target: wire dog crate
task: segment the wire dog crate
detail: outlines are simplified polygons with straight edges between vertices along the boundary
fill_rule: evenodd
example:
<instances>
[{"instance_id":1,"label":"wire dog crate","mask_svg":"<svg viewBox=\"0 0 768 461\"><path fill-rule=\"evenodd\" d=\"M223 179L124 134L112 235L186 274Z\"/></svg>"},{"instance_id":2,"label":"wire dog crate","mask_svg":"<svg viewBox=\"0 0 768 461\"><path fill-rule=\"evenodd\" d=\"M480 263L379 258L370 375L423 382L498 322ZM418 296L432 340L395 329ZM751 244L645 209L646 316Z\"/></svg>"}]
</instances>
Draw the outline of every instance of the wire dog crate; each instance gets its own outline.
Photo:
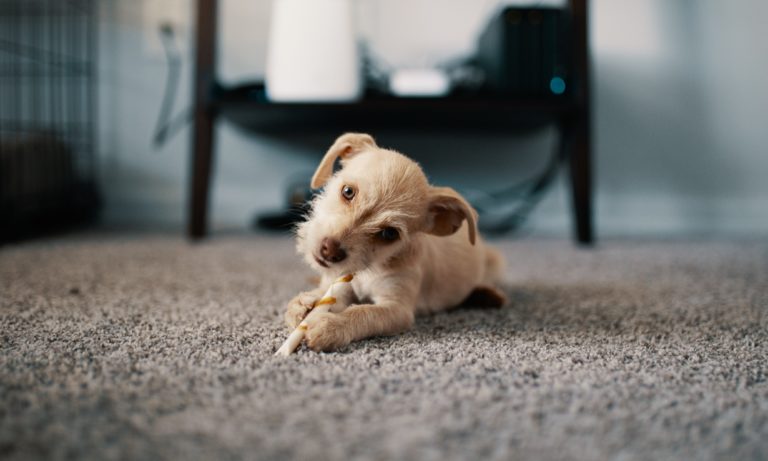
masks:
<instances>
[{"instance_id":1,"label":"wire dog crate","mask_svg":"<svg viewBox=\"0 0 768 461\"><path fill-rule=\"evenodd\" d=\"M95 147L97 29L96 24L96 0L0 0L0 222L0 240L14 239L87 221L96 215L99 203L96 185Z\"/></svg>"}]
</instances>

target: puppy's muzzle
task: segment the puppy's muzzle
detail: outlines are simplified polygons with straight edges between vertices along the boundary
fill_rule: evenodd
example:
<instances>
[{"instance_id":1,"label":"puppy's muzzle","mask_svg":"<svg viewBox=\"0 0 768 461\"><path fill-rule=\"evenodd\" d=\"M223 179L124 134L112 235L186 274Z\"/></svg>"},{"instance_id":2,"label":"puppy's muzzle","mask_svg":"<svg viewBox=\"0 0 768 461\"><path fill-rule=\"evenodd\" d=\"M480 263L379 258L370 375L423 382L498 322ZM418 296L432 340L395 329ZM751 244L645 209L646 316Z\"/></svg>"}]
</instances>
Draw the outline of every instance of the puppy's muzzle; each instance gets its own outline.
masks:
<instances>
[{"instance_id":1,"label":"puppy's muzzle","mask_svg":"<svg viewBox=\"0 0 768 461\"><path fill-rule=\"evenodd\" d=\"M320 255L325 262L336 263L343 261L348 256L345 250L341 248L341 244L338 240L325 237L322 241L320 249Z\"/></svg>"}]
</instances>

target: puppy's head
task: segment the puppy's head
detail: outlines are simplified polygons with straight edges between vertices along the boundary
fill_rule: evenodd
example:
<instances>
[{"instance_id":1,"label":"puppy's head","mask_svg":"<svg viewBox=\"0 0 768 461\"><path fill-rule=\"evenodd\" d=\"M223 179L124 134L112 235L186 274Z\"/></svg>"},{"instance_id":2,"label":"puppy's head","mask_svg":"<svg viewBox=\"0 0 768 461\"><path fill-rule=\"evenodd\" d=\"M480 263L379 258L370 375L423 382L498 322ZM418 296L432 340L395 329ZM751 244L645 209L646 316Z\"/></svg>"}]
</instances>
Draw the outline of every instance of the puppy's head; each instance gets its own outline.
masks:
<instances>
[{"instance_id":1,"label":"puppy's head","mask_svg":"<svg viewBox=\"0 0 768 461\"><path fill-rule=\"evenodd\" d=\"M366 134L348 133L338 138L325 155L312 178L311 187L316 188L324 187L324 191L314 201L309 219L298 227L298 250L312 267L339 273L354 272L384 264L408 251L415 235L421 232L442 236L454 234L466 219L468 223L468 239L474 245L476 232L476 213L460 195L450 188L431 187L418 164L399 153L378 147L372 137ZM333 170L336 159L340 159L342 168L334 174Z\"/></svg>"}]
</instances>

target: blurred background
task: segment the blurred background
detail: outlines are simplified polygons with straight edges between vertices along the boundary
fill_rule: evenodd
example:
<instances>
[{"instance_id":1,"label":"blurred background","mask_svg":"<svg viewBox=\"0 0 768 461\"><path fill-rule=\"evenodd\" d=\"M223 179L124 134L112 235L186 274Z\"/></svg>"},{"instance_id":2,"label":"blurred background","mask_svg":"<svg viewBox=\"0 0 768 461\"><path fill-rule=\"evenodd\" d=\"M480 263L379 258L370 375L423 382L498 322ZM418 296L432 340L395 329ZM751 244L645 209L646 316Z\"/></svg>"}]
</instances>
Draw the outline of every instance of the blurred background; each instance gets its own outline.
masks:
<instances>
[{"instance_id":1,"label":"blurred background","mask_svg":"<svg viewBox=\"0 0 768 461\"><path fill-rule=\"evenodd\" d=\"M768 3L761 0L591 0L589 6L594 197L594 222L598 238L620 236L759 236L768 233L768 88L768 40L763 23L768 14ZM69 178L70 210L82 210L100 226L112 229L169 229L185 233L190 174L191 126L188 115L193 102L196 2L191 0L106 0L47 2L36 12L32 2L4 0L0 2L0 47L1 177L5 189L3 226L12 226L21 206L10 191L22 176L50 185ZM209 221L212 232L251 229L254 217L284 209L293 184L307 182L321 155L339 133L317 133L297 125L291 137L247 130L223 117L216 124ZM378 66L387 69L430 68L472 58L480 35L503 8L511 6L564 7L560 2L518 2L455 0L362 0L351 3L355 34ZM453 186L473 198L527 180L546 168L557 139L556 130L546 126L513 137L502 131L465 133L461 131L383 129L373 133L381 145L401 150L422 164L433 183ZM274 3L266 0L221 0L218 5L217 76L224 86L264 81ZM568 183L563 169L519 230L524 234L570 236L572 227ZM17 160L42 143L48 158ZM172 124L161 143L156 140L159 125ZM36 175L36 171L61 171L65 177ZM29 119L44 120L30 129ZM63 51L54 60L52 48ZM43 84L42 90L22 90Z\"/></svg>"}]
</instances>

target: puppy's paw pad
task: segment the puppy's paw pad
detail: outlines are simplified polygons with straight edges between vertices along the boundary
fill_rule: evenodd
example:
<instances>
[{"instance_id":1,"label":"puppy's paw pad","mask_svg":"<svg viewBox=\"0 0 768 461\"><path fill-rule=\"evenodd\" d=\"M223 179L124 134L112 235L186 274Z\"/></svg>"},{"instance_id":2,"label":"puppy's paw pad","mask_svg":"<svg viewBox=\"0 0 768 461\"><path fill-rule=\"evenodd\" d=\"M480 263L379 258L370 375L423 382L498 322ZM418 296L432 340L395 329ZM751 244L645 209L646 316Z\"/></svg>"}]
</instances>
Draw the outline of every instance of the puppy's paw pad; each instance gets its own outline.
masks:
<instances>
[{"instance_id":1,"label":"puppy's paw pad","mask_svg":"<svg viewBox=\"0 0 768 461\"><path fill-rule=\"evenodd\" d=\"M498 308L502 307L508 303L508 299L505 293L495 287L485 286L477 286L461 304L462 306L473 307L483 307Z\"/></svg>"}]
</instances>

